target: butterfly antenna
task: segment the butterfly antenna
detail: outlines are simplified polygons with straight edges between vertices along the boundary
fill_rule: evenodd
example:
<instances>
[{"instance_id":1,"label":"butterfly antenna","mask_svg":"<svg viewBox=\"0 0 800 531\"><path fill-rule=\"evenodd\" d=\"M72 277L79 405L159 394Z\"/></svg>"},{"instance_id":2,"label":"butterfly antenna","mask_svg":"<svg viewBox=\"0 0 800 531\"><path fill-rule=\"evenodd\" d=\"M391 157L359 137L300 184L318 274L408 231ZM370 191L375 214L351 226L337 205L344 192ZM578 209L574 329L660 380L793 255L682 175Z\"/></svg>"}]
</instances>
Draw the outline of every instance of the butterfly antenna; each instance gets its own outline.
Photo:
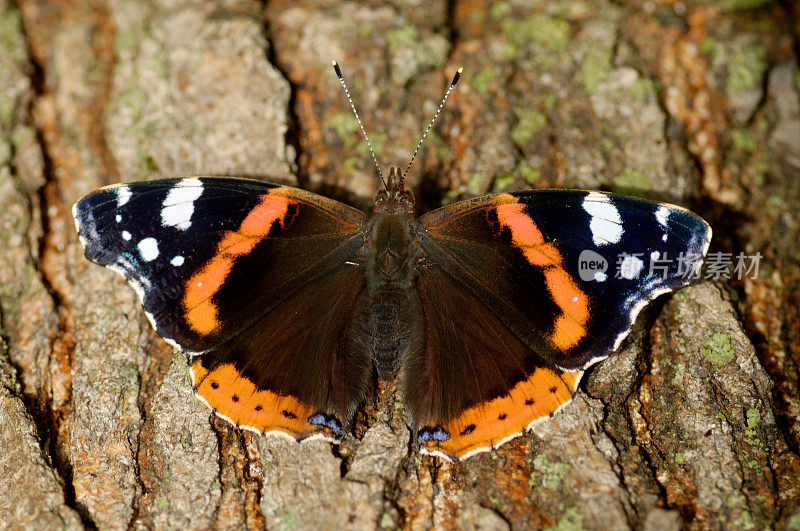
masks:
<instances>
[{"instance_id":1,"label":"butterfly antenna","mask_svg":"<svg viewBox=\"0 0 800 531\"><path fill-rule=\"evenodd\" d=\"M413 163L428 133L444 106L449 95L459 80L463 71L463 67L458 69L447 89L440 104L439 105L432 119L425 130L418 143L411 159L400 180L400 186L402 187L403 182Z\"/></svg>"},{"instance_id":2,"label":"butterfly antenna","mask_svg":"<svg viewBox=\"0 0 800 531\"><path fill-rule=\"evenodd\" d=\"M346 84L339 66L335 60L332 60L331 62L339 81L343 87L349 103L365 139L374 162L380 178L385 189L387 189L387 186L379 164L363 125L350 94L349 90Z\"/></svg>"}]
</instances>

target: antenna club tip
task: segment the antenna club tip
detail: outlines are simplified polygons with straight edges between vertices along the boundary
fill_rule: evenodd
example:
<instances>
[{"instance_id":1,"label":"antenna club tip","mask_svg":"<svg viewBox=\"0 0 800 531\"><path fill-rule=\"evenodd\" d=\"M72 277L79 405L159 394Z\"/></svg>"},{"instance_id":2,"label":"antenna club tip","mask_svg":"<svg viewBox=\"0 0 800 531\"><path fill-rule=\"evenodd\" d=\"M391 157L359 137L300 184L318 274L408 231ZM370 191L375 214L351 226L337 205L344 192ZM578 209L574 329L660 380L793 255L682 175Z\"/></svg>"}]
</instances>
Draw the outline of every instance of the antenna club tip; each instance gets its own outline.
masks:
<instances>
[{"instance_id":1,"label":"antenna club tip","mask_svg":"<svg viewBox=\"0 0 800 531\"><path fill-rule=\"evenodd\" d=\"M450 84L450 88L454 87L459 80L461 76L463 71L463 67L459 67Z\"/></svg>"},{"instance_id":2,"label":"antenna club tip","mask_svg":"<svg viewBox=\"0 0 800 531\"><path fill-rule=\"evenodd\" d=\"M331 59L331 63L334 69L337 76L341 81L342 79L342 75L340 67L337 61Z\"/></svg>"}]
</instances>

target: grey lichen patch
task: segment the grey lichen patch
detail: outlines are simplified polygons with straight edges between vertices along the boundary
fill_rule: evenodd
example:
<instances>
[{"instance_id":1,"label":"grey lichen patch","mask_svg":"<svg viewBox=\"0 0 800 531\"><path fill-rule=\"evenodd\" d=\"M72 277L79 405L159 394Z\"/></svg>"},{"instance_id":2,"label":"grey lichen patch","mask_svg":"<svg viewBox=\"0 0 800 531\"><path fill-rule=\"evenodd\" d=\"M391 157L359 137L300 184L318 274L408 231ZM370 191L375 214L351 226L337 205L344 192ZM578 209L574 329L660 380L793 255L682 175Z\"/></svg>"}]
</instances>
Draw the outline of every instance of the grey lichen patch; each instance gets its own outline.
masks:
<instances>
[{"instance_id":1,"label":"grey lichen patch","mask_svg":"<svg viewBox=\"0 0 800 531\"><path fill-rule=\"evenodd\" d=\"M4 129L8 129L11 125L14 109L15 111L15 102L4 94L0 94L0 128ZM10 151L8 154L4 153L0 155L0 163L7 161Z\"/></svg>"},{"instance_id":2,"label":"grey lichen patch","mask_svg":"<svg viewBox=\"0 0 800 531\"><path fill-rule=\"evenodd\" d=\"M389 140L388 134L383 132L376 132L369 135L370 140L373 149L376 155L379 155L383 153ZM356 152L360 154L363 157L369 157L369 147L366 142L359 142L356 146Z\"/></svg>"},{"instance_id":3,"label":"grey lichen patch","mask_svg":"<svg viewBox=\"0 0 800 531\"><path fill-rule=\"evenodd\" d=\"M516 113L517 121L511 130L510 135L511 139L518 145L522 146L530 141L542 130L547 126L547 119L544 114L534 109L521 109Z\"/></svg>"},{"instance_id":4,"label":"grey lichen patch","mask_svg":"<svg viewBox=\"0 0 800 531\"><path fill-rule=\"evenodd\" d=\"M468 193L474 195L484 194L489 182L489 178L481 172L473 172L466 183L465 190ZM455 190L453 194L459 194Z\"/></svg>"},{"instance_id":5,"label":"grey lichen patch","mask_svg":"<svg viewBox=\"0 0 800 531\"><path fill-rule=\"evenodd\" d=\"M731 137L737 150L748 153L754 153L758 148L758 140L748 129L742 128L731 130Z\"/></svg>"},{"instance_id":6,"label":"grey lichen patch","mask_svg":"<svg viewBox=\"0 0 800 531\"><path fill-rule=\"evenodd\" d=\"M764 74L767 68L767 52L765 47L757 42L752 44L744 45L733 53L728 62L727 89L732 93L740 93L751 89L760 87Z\"/></svg>"},{"instance_id":7,"label":"grey lichen patch","mask_svg":"<svg viewBox=\"0 0 800 531\"><path fill-rule=\"evenodd\" d=\"M501 29L507 40L504 55L509 59L517 58L523 50L527 50L531 43L536 43L551 51L562 51L567 48L570 38L570 26L568 21L563 18L541 13L536 13L526 18L520 19L512 17L505 19L501 22Z\"/></svg>"},{"instance_id":8,"label":"grey lichen patch","mask_svg":"<svg viewBox=\"0 0 800 531\"><path fill-rule=\"evenodd\" d=\"M389 30L386 34L387 43L392 53L391 65L392 69L392 83L396 85L404 85L425 69L435 68L443 64L446 60L450 45L449 41L442 35L438 34L422 35L416 25L409 23L405 23L399 26Z\"/></svg>"},{"instance_id":9,"label":"grey lichen patch","mask_svg":"<svg viewBox=\"0 0 800 531\"><path fill-rule=\"evenodd\" d=\"M726 505L731 509L734 514L738 512L738 514L732 523L739 529L749 530L755 528L755 524L752 515L747 508L748 506L746 497L740 492L733 492L726 498Z\"/></svg>"},{"instance_id":10,"label":"grey lichen patch","mask_svg":"<svg viewBox=\"0 0 800 531\"><path fill-rule=\"evenodd\" d=\"M493 183L492 190L496 192L501 192L507 189L516 181L520 181L528 186L534 186L537 181L541 178L541 172L535 168L526 160L519 160L511 172L505 173L495 178Z\"/></svg>"},{"instance_id":11,"label":"grey lichen patch","mask_svg":"<svg viewBox=\"0 0 800 531\"><path fill-rule=\"evenodd\" d=\"M723 365L733 360L735 356L735 352L731 346L730 335L723 333L715 333L706 337L703 341L703 353L710 362L715 365Z\"/></svg>"},{"instance_id":12,"label":"grey lichen patch","mask_svg":"<svg viewBox=\"0 0 800 531\"><path fill-rule=\"evenodd\" d=\"M478 93L484 95L488 93L491 86L492 81L497 79L497 74L493 68L490 68L477 73L472 80L472 85Z\"/></svg>"},{"instance_id":13,"label":"grey lichen patch","mask_svg":"<svg viewBox=\"0 0 800 531\"><path fill-rule=\"evenodd\" d=\"M394 529L398 527L391 515L387 513L384 513L381 518L379 523L379 527L385 529Z\"/></svg>"},{"instance_id":14,"label":"grey lichen patch","mask_svg":"<svg viewBox=\"0 0 800 531\"><path fill-rule=\"evenodd\" d=\"M9 59L18 63L27 61L27 55L22 28L22 19L18 11L12 7L9 3L4 2L0 2L0 53Z\"/></svg>"},{"instance_id":15,"label":"grey lichen patch","mask_svg":"<svg viewBox=\"0 0 800 531\"><path fill-rule=\"evenodd\" d=\"M746 421L748 428L753 429L757 428L761 422L761 415L759 409L755 408L749 408L746 413Z\"/></svg>"},{"instance_id":16,"label":"grey lichen patch","mask_svg":"<svg viewBox=\"0 0 800 531\"><path fill-rule=\"evenodd\" d=\"M327 122L327 126L332 129L345 144L347 146L351 146L355 144L357 140L353 136L358 132L359 128L358 122L352 112L337 112L330 117Z\"/></svg>"},{"instance_id":17,"label":"grey lichen patch","mask_svg":"<svg viewBox=\"0 0 800 531\"><path fill-rule=\"evenodd\" d=\"M491 6L489 11L490 17L497 20L502 19L509 15L512 9L510 4L506 1L499 1L497 2L493 2Z\"/></svg>"},{"instance_id":18,"label":"grey lichen patch","mask_svg":"<svg viewBox=\"0 0 800 531\"><path fill-rule=\"evenodd\" d=\"M642 172L631 168L626 168L623 172L613 179L614 191L635 194L640 194L649 191L652 187L652 183L650 178Z\"/></svg>"},{"instance_id":19,"label":"grey lichen patch","mask_svg":"<svg viewBox=\"0 0 800 531\"><path fill-rule=\"evenodd\" d=\"M417 43L419 39L419 31L415 25L408 23L386 31L386 36L390 51L395 54L404 49Z\"/></svg>"},{"instance_id":20,"label":"grey lichen patch","mask_svg":"<svg viewBox=\"0 0 800 531\"><path fill-rule=\"evenodd\" d=\"M768 97L769 104L774 107L778 122L773 125L766 123L758 128L759 134L768 135L769 141L769 146L776 156L782 158L795 168L800 168L800 142L796 139L800 138L800 70L794 61L788 60L776 66L769 74Z\"/></svg>"},{"instance_id":21,"label":"grey lichen patch","mask_svg":"<svg viewBox=\"0 0 800 531\"><path fill-rule=\"evenodd\" d=\"M541 172L526 161L522 159L516 166L513 173L529 185L533 185L541 178Z\"/></svg>"},{"instance_id":22,"label":"grey lichen patch","mask_svg":"<svg viewBox=\"0 0 800 531\"><path fill-rule=\"evenodd\" d=\"M12 130L9 139L12 145L17 148L35 139L36 137L36 133L35 129L24 124L16 124Z\"/></svg>"},{"instance_id":23,"label":"grey lichen patch","mask_svg":"<svg viewBox=\"0 0 800 531\"><path fill-rule=\"evenodd\" d=\"M539 454L533 461L533 465L535 472L531 474L529 481L529 486L533 487L534 485L539 484L550 490L557 490L561 486L562 482L571 469L571 465L550 460L546 454Z\"/></svg>"},{"instance_id":24,"label":"grey lichen patch","mask_svg":"<svg viewBox=\"0 0 800 531\"><path fill-rule=\"evenodd\" d=\"M582 86L587 93L593 92L597 87L607 76L611 71L611 53L609 49L595 49L588 52L581 63L580 78Z\"/></svg>"},{"instance_id":25,"label":"grey lichen patch","mask_svg":"<svg viewBox=\"0 0 800 531\"><path fill-rule=\"evenodd\" d=\"M548 531L581 531L585 529L584 524L584 516L578 512L577 508L572 507L567 509L559 520L557 524L549 528Z\"/></svg>"},{"instance_id":26,"label":"grey lichen patch","mask_svg":"<svg viewBox=\"0 0 800 531\"><path fill-rule=\"evenodd\" d=\"M800 531L800 507L786 520L786 527L787 531Z\"/></svg>"},{"instance_id":27,"label":"grey lichen patch","mask_svg":"<svg viewBox=\"0 0 800 531\"><path fill-rule=\"evenodd\" d=\"M298 529L298 514L293 511L288 511L282 516L277 524L277 528L282 530L289 531L293 530Z\"/></svg>"},{"instance_id":28,"label":"grey lichen patch","mask_svg":"<svg viewBox=\"0 0 800 531\"><path fill-rule=\"evenodd\" d=\"M113 362L113 366L122 386L126 388L127 390L138 394L140 387L140 374L138 366L133 361L118 361Z\"/></svg>"},{"instance_id":29,"label":"grey lichen patch","mask_svg":"<svg viewBox=\"0 0 800 531\"><path fill-rule=\"evenodd\" d=\"M28 61L26 46L22 32L22 24L19 12L11 6L10 2L0 1L0 73L0 132L6 133L14 126L15 114L20 111L19 102L29 88Z\"/></svg>"},{"instance_id":30,"label":"grey lichen patch","mask_svg":"<svg viewBox=\"0 0 800 531\"><path fill-rule=\"evenodd\" d=\"M4 387L15 394L21 393L21 390L16 371L9 362L8 353L8 345L4 338L5 332L4 330L0 329L0 386Z\"/></svg>"},{"instance_id":31,"label":"grey lichen patch","mask_svg":"<svg viewBox=\"0 0 800 531\"><path fill-rule=\"evenodd\" d=\"M643 78L637 78L628 88L628 95L634 100L641 103L644 103L655 100L656 92L656 88L655 84L651 79Z\"/></svg>"},{"instance_id":32,"label":"grey lichen patch","mask_svg":"<svg viewBox=\"0 0 800 531\"><path fill-rule=\"evenodd\" d=\"M514 176L510 174L505 174L495 178L493 186L494 191L501 192L505 190L512 184L514 180Z\"/></svg>"}]
</instances>

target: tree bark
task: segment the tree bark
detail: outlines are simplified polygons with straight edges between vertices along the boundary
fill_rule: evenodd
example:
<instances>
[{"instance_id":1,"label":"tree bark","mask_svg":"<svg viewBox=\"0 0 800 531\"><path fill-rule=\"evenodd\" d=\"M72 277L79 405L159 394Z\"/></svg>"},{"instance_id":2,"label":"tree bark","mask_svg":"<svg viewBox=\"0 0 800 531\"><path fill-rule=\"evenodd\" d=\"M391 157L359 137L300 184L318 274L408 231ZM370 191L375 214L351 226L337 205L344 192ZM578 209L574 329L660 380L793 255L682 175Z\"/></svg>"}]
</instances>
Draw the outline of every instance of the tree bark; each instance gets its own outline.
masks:
<instances>
[{"instance_id":1,"label":"tree bark","mask_svg":"<svg viewBox=\"0 0 800 531\"><path fill-rule=\"evenodd\" d=\"M800 86L798 13L790 2L727 0L716 5L691 2L487 2L467 0L389 3L144 0L0 0L0 519L0 527L355 528L768 528L800 529L800 376L800 223ZM329 62L338 59L381 162L404 165L458 65L465 73L409 176L422 211L475 193L551 186L614 190L690 206L713 224L713 251L763 255L760 270L743 278L708 279L658 301L640 318L626 346L590 371L574 401L550 421L494 451L454 464L415 454L407 425L389 395L361 416L355 433L335 447L324 441L297 442L237 432L193 398L186 357L173 351L151 330L133 293L118 276L84 260L69 212L74 201L104 184L166 176L225 174L255 176L306 188L366 209L377 186L372 163Z\"/></svg>"}]
</instances>

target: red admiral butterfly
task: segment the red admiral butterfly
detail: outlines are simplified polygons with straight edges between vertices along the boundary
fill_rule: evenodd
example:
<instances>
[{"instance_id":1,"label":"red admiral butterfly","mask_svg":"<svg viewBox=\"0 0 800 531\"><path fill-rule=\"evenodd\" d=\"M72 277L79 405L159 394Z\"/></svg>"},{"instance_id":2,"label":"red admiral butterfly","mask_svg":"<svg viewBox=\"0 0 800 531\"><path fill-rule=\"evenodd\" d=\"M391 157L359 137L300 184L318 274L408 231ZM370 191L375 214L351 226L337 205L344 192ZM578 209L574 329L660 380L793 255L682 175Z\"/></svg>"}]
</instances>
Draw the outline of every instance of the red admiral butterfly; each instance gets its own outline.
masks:
<instances>
[{"instance_id":1,"label":"red admiral butterfly","mask_svg":"<svg viewBox=\"0 0 800 531\"><path fill-rule=\"evenodd\" d=\"M698 266L709 245L712 230L704 220L683 208L609 193L565 190L544 190L497 194L467 200L415 217L413 193L405 189L400 171L393 168L369 215L308 191L252 180L218 177L160 180L110 186L83 197L72 210L87 258L121 273L136 290L153 327L174 347L189 352L195 393L214 412L239 427L262 433L281 433L299 439L318 435L337 441L350 429L357 408L368 398L376 379L396 381L420 450L455 460L497 447L570 402L585 369L617 349L644 305L659 295L689 284L691 277L676 258L694 256ZM616 275L607 264L621 264Z\"/></svg>"}]
</instances>

